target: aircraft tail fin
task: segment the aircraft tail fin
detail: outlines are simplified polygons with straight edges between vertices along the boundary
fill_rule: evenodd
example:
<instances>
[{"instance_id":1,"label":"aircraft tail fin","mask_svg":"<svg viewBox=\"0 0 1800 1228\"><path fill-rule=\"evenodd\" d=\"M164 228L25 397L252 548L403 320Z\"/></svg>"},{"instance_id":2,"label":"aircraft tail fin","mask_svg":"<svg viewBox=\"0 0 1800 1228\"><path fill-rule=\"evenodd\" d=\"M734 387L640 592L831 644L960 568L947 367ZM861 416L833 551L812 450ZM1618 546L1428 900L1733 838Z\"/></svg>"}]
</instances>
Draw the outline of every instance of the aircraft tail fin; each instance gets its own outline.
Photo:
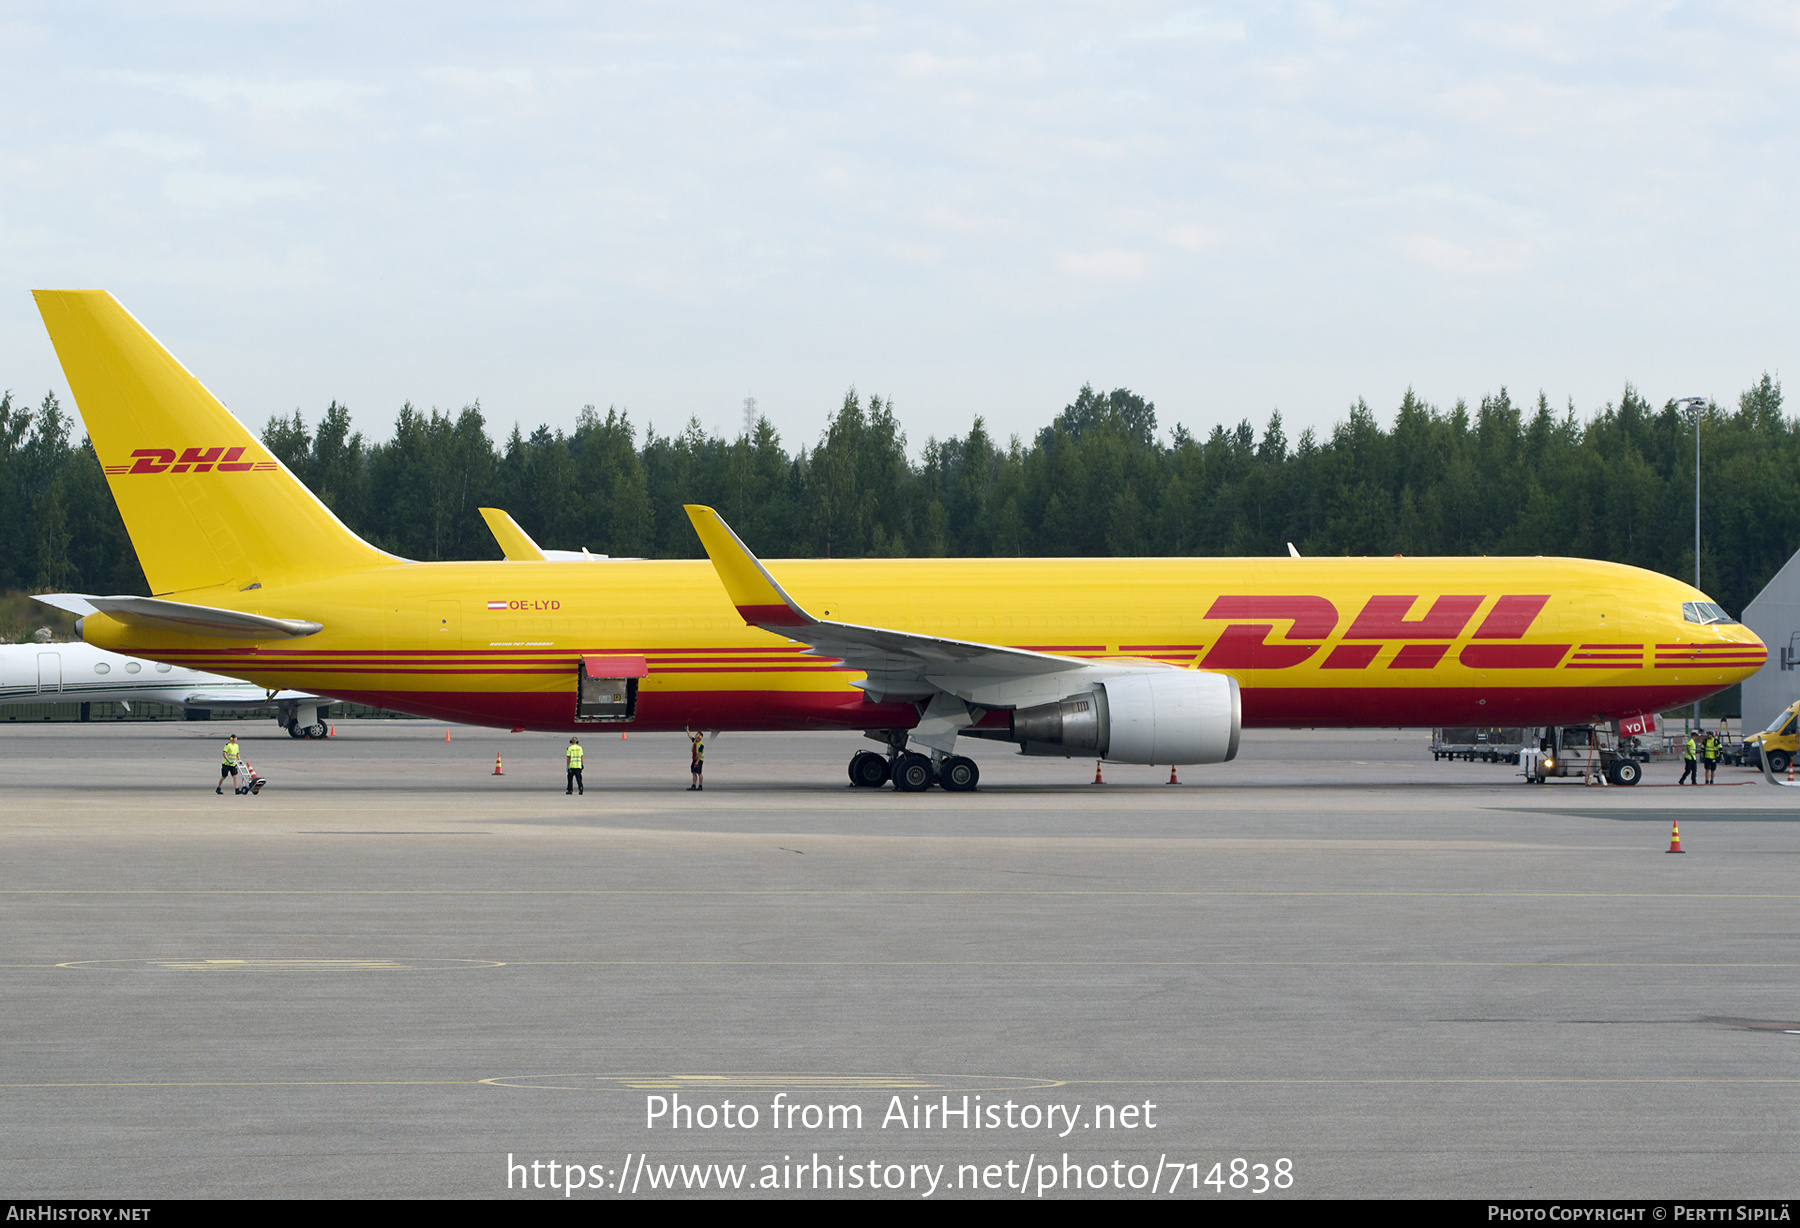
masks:
<instances>
[{"instance_id":1,"label":"aircraft tail fin","mask_svg":"<svg viewBox=\"0 0 1800 1228\"><path fill-rule=\"evenodd\" d=\"M504 557L510 561L545 561L547 555L505 510L484 507L478 509L503 552Z\"/></svg>"},{"instance_id":2,"label":"aircraft tail fin","mask_svg":"<svg viewBox=\"0 0 1800 1228\"><path fill-rule=\"evenodd\" d=\"M153 593L164 594L229 585L238 590L365 570L394 560L353 534L107 292L96 290L39 290L34 296Z\"/></svg>"}]
</instances>

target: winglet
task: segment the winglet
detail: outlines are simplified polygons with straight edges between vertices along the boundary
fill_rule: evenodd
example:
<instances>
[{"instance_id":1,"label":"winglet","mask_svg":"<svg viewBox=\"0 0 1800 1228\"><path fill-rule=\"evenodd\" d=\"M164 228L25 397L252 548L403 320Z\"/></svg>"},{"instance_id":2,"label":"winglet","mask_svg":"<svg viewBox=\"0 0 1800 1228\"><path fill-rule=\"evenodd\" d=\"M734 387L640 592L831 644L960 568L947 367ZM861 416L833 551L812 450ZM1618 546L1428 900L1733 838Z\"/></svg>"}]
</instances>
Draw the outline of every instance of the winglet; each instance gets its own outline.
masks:
<instances>
[{"instance_id":1,"label":"winglet","mask_svg":"<svg viewBox=\"0 0 1800 1228\"><path fill-rule=\"evenodd\" d=\"M817 621L803 610L781 587L714 509L701 505L685 505L685 509L731 600L748 625L767 627L797 627L811 625Z\"/></svg>"},{"instance_id":2,"label":"winglet","mask_svg":"<svg viewBox=\"0 0 1800 1228\"><path fill-rule=\"evenodd\" d=\"M482 507L478 509L503 552L504 557L509 561L546 561L545 554L530 537L522 530L508 513L502 509Z\"/></svg>"}]
</instances>

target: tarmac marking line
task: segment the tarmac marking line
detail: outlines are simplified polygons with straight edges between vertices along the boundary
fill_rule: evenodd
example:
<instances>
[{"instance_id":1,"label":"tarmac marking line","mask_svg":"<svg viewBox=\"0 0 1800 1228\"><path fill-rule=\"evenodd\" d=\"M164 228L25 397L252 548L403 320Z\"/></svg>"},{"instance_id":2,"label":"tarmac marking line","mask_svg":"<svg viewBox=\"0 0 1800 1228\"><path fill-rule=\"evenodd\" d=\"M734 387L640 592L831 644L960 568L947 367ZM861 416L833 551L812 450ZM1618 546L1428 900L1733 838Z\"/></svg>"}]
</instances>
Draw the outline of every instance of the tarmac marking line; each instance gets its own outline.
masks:
<instances>
[{"instance_id":1,"label":"tarmac marking line","mask_svg":"<svg viewBox=\"0 0 1800 1228\"><path fill-rule=\"evenodd\" d=\"M1051 1087L1088 1085L1101 1086L1313 1085L1665 1085L1800 1085L1800 1077L1645 1077L1491 1076L1487 1077L1393 1077L1389 1078L1293 1077L1268 1078L1246 1077L1202 1079L1131 1079L1045 1080L1040 1086L1020 1090L1043 1090ZM6 1090L107 1088L374 1087L441 1086L464 1087L519 1087L504 1080L520 1076L502 1076L486 1079L442 1080L351 1080L110 1082L0 1083ZM538 1086L519 1088L529 1090L588 1090Z\"/></svg>"},{"instance_id":2,"label":"tarmac marking line","mask_svg":"<svg viewBox=\"0 0 1800 1228\"><path fill-rule=\"evenodd\" d=\"M172 895L243 896L577 896L600 897L683 896L708 897L893 897L993 896L1235 898L1648 899L1732 900L1737 899L1800 899L1800 893L1694 892L1559 892L1409 891L1242 891L1055 889L714 889L226 889L0 889L0 895L151 896Z\"/></svg>"},{"instance_id":3,"label":"tarmac marking line","mask_svg":"<svg viewBox=\"0 0 1800 1228\"><path fill-rule=\"evenodd\" d=\"M480 1086L485 1080L419 1080L249 1081L113 1082L23 1083L0 1083L0 1088L10 1089L107 1088L245 1087L320 1087L343 1086Z\"/></svg>"},{"instance_id":4,"label":"tarmac marking line","mask_svg":"<svg viewBox=\"0 0 1800 1228\"><path fill-rule=\"evenodd\" d=\"M67 961L53 964L0 964L0 969L58 969L92 971L249 971L272 972L397 971L455 971L507 967L652 967L685 968L740 967L898 968L917 967L950 968L1157 968L1493 968L1590 969L1598 968L1775 969L1800 968L1800 962L1668 961L1245 960L633 960L451 960L434 967L376 966L360 962L275 960L211 961L208 967L189 961L127 959ZM227 969L218 966L227 963L241 966Z\"/></svg>"}]
</instances>

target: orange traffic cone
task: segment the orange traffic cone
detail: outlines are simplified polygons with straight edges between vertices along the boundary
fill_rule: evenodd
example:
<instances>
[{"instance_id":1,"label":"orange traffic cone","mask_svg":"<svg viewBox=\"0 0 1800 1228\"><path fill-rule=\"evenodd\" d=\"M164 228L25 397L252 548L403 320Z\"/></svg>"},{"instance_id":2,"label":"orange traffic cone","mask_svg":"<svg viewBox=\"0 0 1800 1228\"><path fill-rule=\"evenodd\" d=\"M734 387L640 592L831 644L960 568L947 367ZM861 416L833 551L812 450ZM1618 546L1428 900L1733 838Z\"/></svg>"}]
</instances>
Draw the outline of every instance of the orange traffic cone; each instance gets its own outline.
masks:
<instances>
[{"instance_id":1,"label":"orange traffic cone","mask_svg":"<svg viewBox=\"0 0 1800 1228\"><path fill-rule=\"evenodd\" d=\"M1793 761L1790 760L1786 779L1788 783L1795 783L1795 769Z\"/></svg>"},{"instance_id":2,"label":"orange traffic cone","mask_svg":"<svg viewBox=\"0 0 1800 1228\"><path fill-rule=\"evenodd\" d=\"M497 753L495 769L492 774L496 776L500 776L504 774L502 770L501 756Z\"/></svg>"},{"instance_id":3,"label":"orange traffic cone","mask_svg":"<svg viewBox=\"0 0 1800 1228\"><path fill-rule=\"evenodd\" d=\"M335 726L334 724L330 726L328 736L335 737Z\"/></svg>"},{"instance_id":4,"label":"orange traffic cone","mask_svg":"<svg viewBox=\"0 0 1800 1228\"><path fill-rule=\"evenodd\" d=\"M628 740L628 733L622 730L621 735L621 740Z\"/></svg>"},{"instance_id":5,"label":"orange traffic cone","mask_svg":"<svg viewBox=\"0 0 1800 1228\"><path fill-rule=\"evenodd\" d=\"M1175 765L1171 765L1171 773L1168 783L1171 785L1175 785L1179 783L1177 778Z\"/></svg>"},{"instance_id":6,"label":"orange traffic cone","mask_svg":"<svg viewBox=\"0 0 1800 1228\"><path fill-rule=\"evenodd\" d=\"M1097 759L1095 776L1093 784L1104 784L1101 771L1101 761Z\"/></svg>"},{"instance_id":7,"label":"orange traffic cone","mask_svg":"<svg viewBox=\"0 0 1800 1228\"><path fill-rule=\"evenodd\" d=\"M446 729L445 739L446 743L451 741L451 737L450 730Z\"/></svg>"},{"instance_id":8,"label":"orange traffic cone","mask_svg":"<svg viewBox=\"0 0 1800 1228\"><path fill-rule=\"evenodd\" d=\"M1671 844L1667 852L1680 854L1684 852L1680 844L1679 827L1678 820L1675 820L1672 825Z\"/></svg>"}]
</instances>

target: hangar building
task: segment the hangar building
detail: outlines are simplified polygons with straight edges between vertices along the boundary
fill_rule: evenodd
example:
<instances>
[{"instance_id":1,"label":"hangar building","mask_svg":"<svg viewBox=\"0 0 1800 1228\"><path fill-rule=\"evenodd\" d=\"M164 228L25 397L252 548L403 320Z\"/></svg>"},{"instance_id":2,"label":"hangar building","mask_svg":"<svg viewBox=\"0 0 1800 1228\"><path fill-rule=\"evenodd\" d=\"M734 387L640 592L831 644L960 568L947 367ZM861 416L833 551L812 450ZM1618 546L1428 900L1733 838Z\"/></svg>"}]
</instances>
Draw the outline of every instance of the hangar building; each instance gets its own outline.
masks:
<instances>
[{"instance_id":1,"label":"hangar building","mask_svg":"<svg viewBox=\"0 0 1800 1228\"><path fill-rule=\"evenodd\" d=\"M1768 661L1742 684L1742 728L1747 731L1764 729L1782 709L1800 699L1800 612L1800 552L1796 553L1744 609L1741 621L1761 638L1769 651Z\"/></svg>"}]
</instances>

